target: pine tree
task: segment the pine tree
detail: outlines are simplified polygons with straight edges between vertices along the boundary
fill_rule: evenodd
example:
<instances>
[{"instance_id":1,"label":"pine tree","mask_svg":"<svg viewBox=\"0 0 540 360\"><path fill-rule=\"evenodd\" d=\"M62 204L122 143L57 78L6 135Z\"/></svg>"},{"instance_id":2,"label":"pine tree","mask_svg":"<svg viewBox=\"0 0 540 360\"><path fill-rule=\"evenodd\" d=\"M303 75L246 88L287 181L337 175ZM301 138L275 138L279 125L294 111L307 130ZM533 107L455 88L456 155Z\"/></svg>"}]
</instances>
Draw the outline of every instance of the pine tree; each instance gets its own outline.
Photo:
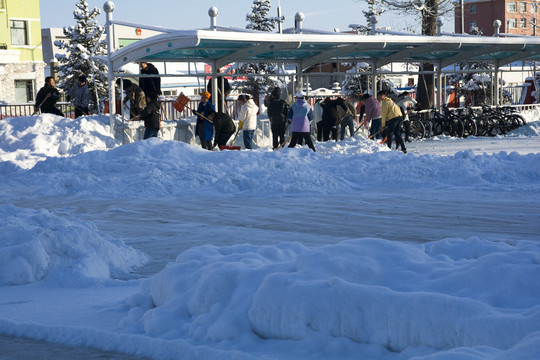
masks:
<instances>
[{"instance_id":1,"label":"pine tree","mask_svg":"<svg viewBox=\"0 0 540 360\"><path fill-rule=\"evenodd\" d=\"M366 0L369 6L367 10L362 11L366 20L366 26L358 24L349 25L349 27L358 32L358 34L367 35L371 34L372 29L374 24L374 20L382 15L386 10L382 8L375 6L378 4L378 0Z\"/></svg>"},{"instance_id":2,"label":"pine tree","mask_svg":"<svg viewBox=\"0 0 540 360\"><path fill-rule=\"evenodd\" d=\"M255 99L269 87L273 86L275 82L263 75L270 74L275 74L277 71L277 65L269 63L245 63L240 65L240 71L246 74L250 74L245 83L248 92L252 94ZM267 16L271 7L271 0L253 0L252 8L252 12L246 15L246 21L250 22L245 28L258 31L271 32L275 29L275 20Z\"/></svg>"},{"instance_id":3,"label":"pine tree","mask_svg":"<svg viewBox=\"0 0 540 360\"><path fill-rule=\"evenodd\" d=\"M356 102L360 99L360 93L364 93L368 91L368 80L371 70L371 65L366 63L357 63L355 67L348 71L342 83L342 90L344 95L348 98Z\"/></svg>"},{"instance_id":4,"label":"pine tree","mask_svg":"<svg viewBox=\"0 0 540 360\"><path fill-rule=\"evenodd\" d=\"M267 17L271 7L271 0L254 0L252 7L252 13L246 15L246 21L249 21L249 24L245 27L248 29L267 32L272 32L275 28L275 22L271 18Z\"/></svg>"},{"instance_id":5,"label":"pine tree","mask_svg":"<svg viewBox=\"0 0 540 360\"><path fill-rule=\"evenodd\" d=\"M101 12L96 7L90 12L86 0L79 0L74 11L74 17L77 22L75 26L67 27L63 29L64 35L69 39L66 41L55 41L57 47L66 51L66 55L57 53L56 57L60 64L58 68L60 78L58 87L66 91L70 91L71 87L77 84L78 77L82 75L87 78L92 100L94 104L93 109L95 111L97 107L96 100L98 94L100 99L108 95L108 89L107 68L105 64L88 59L95 47L94 55L106 55L106 46L105 42L100 40L103 27L98 25L96 18Z\"/></svg>"}]
</instances>

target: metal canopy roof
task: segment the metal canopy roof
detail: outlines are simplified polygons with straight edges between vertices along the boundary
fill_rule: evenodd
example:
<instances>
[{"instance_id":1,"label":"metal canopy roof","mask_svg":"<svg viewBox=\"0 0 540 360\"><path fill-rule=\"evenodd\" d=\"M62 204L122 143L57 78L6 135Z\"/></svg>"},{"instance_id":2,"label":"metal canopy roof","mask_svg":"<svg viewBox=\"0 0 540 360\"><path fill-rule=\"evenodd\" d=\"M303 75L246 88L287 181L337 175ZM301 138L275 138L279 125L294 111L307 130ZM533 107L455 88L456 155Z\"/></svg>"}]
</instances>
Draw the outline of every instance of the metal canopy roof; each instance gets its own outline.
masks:
<instances>
[{"instance_id":1,"label":"metal canopy roof","mask_svg":"<svg viewBox=\"0 0 540 360\"><path fill-rule=\"evenodd\" d=\"M540 38L532 37L513 37L509 38L495 37L465 36L373 35L363 35L336 33L281 34L221 28L217 30L194 30L172 31L138 41L112 53L111 58L114 71L129 62L148 61L181 62L206 62L220 67L235 62L274 62L299 63L304 68L322 62L369 62L378 67L394 62L432 62L444 67L460 61L494 61L500 66L519 60L540 61Z\"/></svg>"}]
</instances>

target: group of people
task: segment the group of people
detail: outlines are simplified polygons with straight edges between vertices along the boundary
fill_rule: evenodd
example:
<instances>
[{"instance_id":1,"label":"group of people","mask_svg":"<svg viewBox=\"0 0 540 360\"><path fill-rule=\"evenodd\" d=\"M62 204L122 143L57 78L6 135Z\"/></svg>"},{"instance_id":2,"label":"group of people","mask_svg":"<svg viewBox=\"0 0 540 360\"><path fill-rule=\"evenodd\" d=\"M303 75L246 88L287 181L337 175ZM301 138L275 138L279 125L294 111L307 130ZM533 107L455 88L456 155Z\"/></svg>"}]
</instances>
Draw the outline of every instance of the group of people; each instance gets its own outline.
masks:
<instances>
[{"instance_id":1,"label":"group of people","mask_svg":"<svg viewBox=\"0 0 540 360\"><path fill-rule=\"evenodd\" d=\"M45 78L45 85L37 92L34 108L34 113L38 112L55 114L63 117L64 115L61 110L56 107L57 102L61 96L60 91L55 86L55 81L53 77L50 76ZM70 89L67 95L67 101L70 101L73 105L75 109L75 117L79 117L84 115L88 115L89 111L90 92L88 86L87 81L85 76L79 76L78 79L77 84Z\"/></svg>"},{"instance_id":2,"label":"group of people","mask_svg":"<svg viewBox=\"0 0 540 360\"><path fill-rule=\"evenodd\" d=\"M351 103L339 97L334 99L328 97L323 101L317 101L313 108L309 105L303 92L299 91L294 95L295 101L290 107L285 100L281 98L281 89L277 87L264 99L264 104L267 108L272 134L272 146L274 150L284 145L287 141L285 134L290 125L291 131L289 147L294 147L298 144L305 144L314 151L316 151L311 135L311 124L315 119L317 130L317 141L325 141L332 139L344 139L347 129L352 137L355 132L356 109ZM360 123L366 124L371 123L369 138L383 139L390 149L395 137L396 147L407 153L405 143L401 135L401 123L407 116L407 110L417 102L406 93L399 95L395 102L389 97L385 91L379 91L376 98L366 93L362 95L359 103L360 113ZM204 92L201 96L201 101L197 110L197 118L196 133L200 140L203 148L210 150L217 146L224 146L234 132L235 128L232 118L222 112L216 112L214 105L210 101L210 92ZM241 108L239 118L238 130L243 130L244 145L246 149L254 149L253 138L256 126L258 107L248 95L240 95L237 100Z\"/></svg>"},{"instance_id":3,"label":"group of people","mask_svg":"<svg viewBox=\"0 0 540 360\"><path fill-rule=\"evenodd\" d=\"M200 139L201 145L204 149L211 150L217 146L224 147L232 136L236 131L243 130L243 135L244 147L247 149L255 149L254 136L257 125L257 115L259 108L250 96L244 94L238 96L237 101L240 106L240 111L238 119L238 130L230 115L226 111L216 111L214 104L210 101L211 95L207 90L201 94L201 98L196 112L197 118L195 133Z\"/></svg>"},{"instance_id":4,"label":"group of people","mask_svg":"<svg viewBox=\"0 0 540 360\"><path fill-rule=\"evenodd\" d=\"M315 120L318 141L327 141L331 139L344 139L347 129L352 137L355 132L356 109L351 103L340 97L317 100L313 108L308 104L302 91L296 92L294 102L290 107L281 96L281 89L276 86L264 100L271 126L273 149L278 149L286 143L285 133L290 125L292 134L290 138L289 148L304 143L316 152L311 136L311 123ZM227 80L221 76L222 82L218 84L218 111L211 100L210 91L203 92L196 112L197 118L195 133L199 138L203 148L210 150L217 146L224 147L237 130L243 130L244 148L255 149L254 139L259 108L248 94L239 95L237 101L240 107L237 129L231 117L220 104L231 90ZM401 123L408 118L408 110L417 103L407 92L400 94L394 102L385 91L380 90L376 98L368 94L362 94L358 106L360 110L360 124L370 124L370 138L383 139L390 149L395 137L396 147L407 153L404 140L401 135ZM122 85L125 92L124 105L129 102L130 121L144 120L145 129L144 138L157 137L160 127L161 115L159 97L161 93L161 79L158 71L152 63L142 62L140 66L140 73L147 76L141 77L138 85L126 79L116 81L117 86ZM54 78L46 77L45 83L36 96L35 111L63 116L63 113L55 106L61 94L56 88ZM89 114L90 94L85 76L80 76L76 85L70 89L67 99L73 103L76 117ZM211 82L207 89L211 91Z\"/></svg>"},{"instance_id":5,"label":"group of people","mask_svg":"<svg viewBox=\"0 0 540 360\"><path fill-rule=\"evenodd\" d=\"M157 137L161 126L161 104L159 98L161 94L161 77L152 75L159 75L159 72L153 64L146 62L140 62L140 74L150 76L140 77L138 85L127 79L117 79L116 85L123 88L125 95L123 102L124 106L130 112L130 121L135 121L144 120L145 129L143 139L147 139L151 137ZM126 106L129 101L129 107Z\"/></svg>"},{"instance_id":6,"label":"group of people","mask_svg":"<svg viewBox=\"0 0 540 360\"><path fill-rule=\"evenodd\" d=\"M310 133L310 124L315 118L318 141L327 141L331 139L344 139L347 129L352 137L355 132L356 109L351 103L339 97L334 99L329 97L322 101L318 100L312 108L306 101L303 93L300 91L295 94L295 102L287 113L286 119L292 122L292 135L289 147L295 147L298 142L304 141L315 152ZM359 124L370 124L370 138L382 139L390 149L395 139L397 149L407 153L405 142L402 136L402 122L408 119L408 112L416 105L416 101L405 91L397 97L395 102L389 97L386 91L382 90L377 93L377 97L362 93L358 106L360 110ZM284 116L286 104L277 105L278 93L275 89L269 98L274 100L264 104L268 107L268 113L272 128L274 150L279 142L283 143L284 129Z\"/></svg>"}]
</instances>

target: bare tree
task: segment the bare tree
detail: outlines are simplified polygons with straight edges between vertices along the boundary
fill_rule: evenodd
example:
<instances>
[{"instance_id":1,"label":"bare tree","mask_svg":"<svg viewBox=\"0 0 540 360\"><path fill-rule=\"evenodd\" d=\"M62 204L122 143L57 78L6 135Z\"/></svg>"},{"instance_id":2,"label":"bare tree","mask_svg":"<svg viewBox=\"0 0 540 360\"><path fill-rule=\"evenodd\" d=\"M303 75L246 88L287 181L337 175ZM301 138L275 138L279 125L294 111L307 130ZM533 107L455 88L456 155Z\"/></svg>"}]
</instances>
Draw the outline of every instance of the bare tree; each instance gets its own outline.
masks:
<instances>
[{"instance_id":1,"label":"bare tree","mask_svg":"<svg viewBox=\"0 0 540 360\"><path fill-rule=\"evenodd\" d=\"M357 1L366 1L372 6L371 2L375 2L391 11L396 10L403 14L407 14L416 18L420 17L421 21L421 31L422 35L433 36L437 34L437 17L438 17L453 10L452 0L354 0ZM426 108L430 108L433 103L433 97L434 75L433 77L434 65L431 63L423 63L419 65L420 69L420 75L418 81L417 99L422 107Z\"/></svg>"}]
</instances>

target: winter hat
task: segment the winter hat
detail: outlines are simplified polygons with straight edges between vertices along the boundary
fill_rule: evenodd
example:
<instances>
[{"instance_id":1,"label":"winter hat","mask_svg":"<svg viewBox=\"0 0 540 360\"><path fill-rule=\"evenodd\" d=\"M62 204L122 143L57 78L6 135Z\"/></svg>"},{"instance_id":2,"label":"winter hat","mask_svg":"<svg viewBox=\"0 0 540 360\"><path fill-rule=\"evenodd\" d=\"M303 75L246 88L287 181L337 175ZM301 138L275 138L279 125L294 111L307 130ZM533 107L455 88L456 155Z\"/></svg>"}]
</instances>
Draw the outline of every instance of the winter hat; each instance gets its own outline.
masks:
<instances>
[{"instance_id":1,"label":"winter hat","mask_svg":"<svg viewBox=\"0 0 540 360\"><path fill-rule=\"evenodd\" d=\"M206 91L201 94L201 95L207 98L208 99L210 99L211 95L208 91Z\"/></svg>"},{"instance_id":2,"label":"winter hat","mask_svg":"<svg viewBox=\"0 0 540 360\"><path fill-rule=\"evenodd\" d=\"M298 98L304 98L304 93L300 90L299 90L295 93L295 97Z\"/></svg>"}]
</instances>

